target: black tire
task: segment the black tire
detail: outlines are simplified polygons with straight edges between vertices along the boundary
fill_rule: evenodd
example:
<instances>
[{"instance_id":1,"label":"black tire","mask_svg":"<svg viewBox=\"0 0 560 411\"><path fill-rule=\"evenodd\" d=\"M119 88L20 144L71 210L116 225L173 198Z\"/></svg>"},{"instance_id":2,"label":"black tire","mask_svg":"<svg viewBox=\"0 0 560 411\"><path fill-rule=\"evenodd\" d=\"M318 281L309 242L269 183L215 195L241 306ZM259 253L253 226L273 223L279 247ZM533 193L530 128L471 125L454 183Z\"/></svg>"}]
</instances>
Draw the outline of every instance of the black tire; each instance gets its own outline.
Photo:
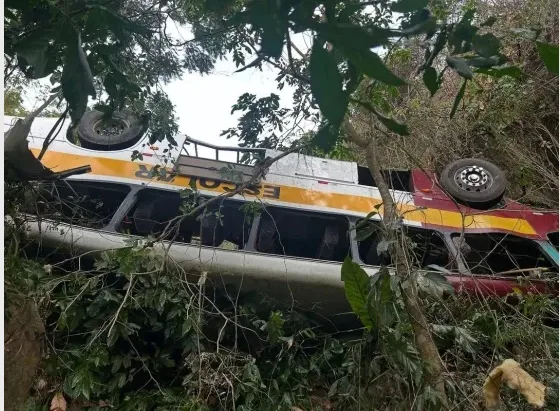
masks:
<instances>
[{"instance_id":1,"label":"black tire","mask_svg":"<svg viewBox=\"0 0 560 411\"><path fill-rule=\"evenodd\" d=\"M443 188L454 198L459 202L478 209L487 209L499 203L505 192L507 184L504 172L494 164L484 160L472 158L468 158L455 161L447 166L440 175L440 182Z\"/></svg>"},{"instance_id":2,"label":"black tire","mask_svg":"<svg viewBox=\"0 0 560 411\"><path fill-rule=\"evenodd\" d=\"M96 150L109 151L125 149L130 147L139 141L145 132L145 128L140 119L135 116L130 110L125 110L118 112L114 112L111 118L112 126L118 130L115 134L99 134L99 127L103 122L103 113L93 110L85 112L78 126L78 138L82 147Z\"/></svg>"}]
</instances>

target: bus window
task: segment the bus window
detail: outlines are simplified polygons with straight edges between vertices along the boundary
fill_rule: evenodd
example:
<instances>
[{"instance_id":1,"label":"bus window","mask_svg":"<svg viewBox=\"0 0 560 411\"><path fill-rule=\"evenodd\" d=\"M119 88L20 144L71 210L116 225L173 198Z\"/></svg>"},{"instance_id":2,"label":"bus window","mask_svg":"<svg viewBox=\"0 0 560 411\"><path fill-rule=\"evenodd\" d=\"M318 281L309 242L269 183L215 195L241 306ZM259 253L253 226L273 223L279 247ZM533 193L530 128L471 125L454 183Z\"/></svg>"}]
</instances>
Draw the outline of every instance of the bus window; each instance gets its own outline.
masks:
<instances>
[{"instance_id":1,"label":"bus window","mask_svg":"<svg viewBox=\"0 0 560 411\"><path fill-rule=\"evenodd\" d=\"M487 234L465 234L461 252L470 271L474 274L509 274L513 276L518 276L523 275L523 270L527 271L535 268L551 268L553 265L540 248L537 243L531 240L511 235L489 233ZM461 236L458 234L453 236L455 238Z\"/></svg>"},{"instance_id":2,"label":"bus window","mask_svg":"<svg viewBox=\"0 0 560 411\"><path fill-rule=\"evenodd\" d=\"M347 233L350 224L346 217L329 216L288 210L272 207L267 207L261 213L261 218L257 235L256 250L265 253L331 261L342 262L349 252L349 241Z\"/></svg>"},{"instance_id":3,"label":"bus window","mask_svg":"<svg viewBox=\"0 0 560 411\"><path fill-rule=\"evenodd\" d=\"M451 257L449 251L441 235L432 230L415 227L406 226L405 230L411 244L411 249L414 259L413 264L418 267L425 267L429 265L437 265L450 270L456 267ZM391 260L387 254L379 254L376 250L381 240L379 228L369 237L363 241L358 242L360 257L363 262L369 265L379 266L382 265L391 265ZM379 227L380 222L372 222L375 226Z\"/></svg>"},{"instance_id":4,"label":"bus window","mask_svg":"<svg viewBox=\"0 0 560 411\"><path fill-rule=\"evenodd\" d=\"M407 227L407 234L412 243L412 251L415 257L418 266L423 267L430 265L436 265L451 270L456 268L455 260L452 258L450 253L441 234L435 231L414 227Z\"/></svg>"},{"instance_id":5,"label":"bus window","mask_svg":"<svg viewBox=\"0 0 560 411\"><path fill-rule=\"evenodd\" d=\"M556 249L557 250L559 250L559 232L551 232L553 233L549 233L547 236L550 242Z\"/></svg>"},{"instance_id":6,"label":"bus window","mask_svg":"<svg viewBox=\"0 0 560 411\"><path fill-rule=\"evenodd\" d=\"M388 184L390 189L407 192L412 192L411 183L411 174L409 170L381 170ZM358 166L358 184L373 187L377 187L368 167Z\"/></svg>"},{"instance_id":7,"label":"bus window","mask_svg":"<svg viewBox=\"0 0 560 411\"><path fill-rule=\"evenodd\" d=\"M55 218L59 221L70 224L99 229L107 226L115 213L130 191L130 187L122 184L67 180L65 181L41 185L38 194L37 209L29 210L41 215L46 218Z\"/></svg>"},{"instance_id":8,"label":"bus window","mask_svg":"<svg viewBox=\"0 0 560 411\"><path fill-rule=\"evenodd\" d=\"M181 209L182 200L179 192L151 189L143 189L138 194L138 200L121 223L119 231L127 234L143 236L151 235L157 238L163 235L164 239L187 243L231 249L243 249L247 240L252 221L252 217L244 213L240 208L243 203L231 200L219 200L209 205L205 211L195 216L185 218L178 226L182 214Z\"/></svg>"}]
</instances>

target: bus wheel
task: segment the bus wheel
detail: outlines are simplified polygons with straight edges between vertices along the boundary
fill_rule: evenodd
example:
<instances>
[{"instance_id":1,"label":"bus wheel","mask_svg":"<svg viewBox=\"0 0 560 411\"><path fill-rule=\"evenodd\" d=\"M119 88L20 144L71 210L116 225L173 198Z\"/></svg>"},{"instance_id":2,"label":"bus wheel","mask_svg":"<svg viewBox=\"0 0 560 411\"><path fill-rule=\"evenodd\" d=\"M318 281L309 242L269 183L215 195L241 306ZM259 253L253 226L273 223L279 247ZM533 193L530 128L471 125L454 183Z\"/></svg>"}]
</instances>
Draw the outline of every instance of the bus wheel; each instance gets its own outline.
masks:
<instances>
[{"instance_id":1,"label":"bus wheel","mask_svg":"<svg viewBox=\"0 0 560 411\"><path fill-rule=\"evenodd\" d=\"M459 202L463 203L471 207L479 209L487 209L497 204L502 198L505 192L506 186L506 180L504 172L494 164L480 159L469 158L458 160L448 165L443 171L440 177L440 183L447 192Z\"/></svg>"},{"instance_id":2,"label":"bus wheel","mask_svg":"<svg viewBox=\"0 0 560 411\"><path fill-rule=\"evenodd\" d=\"M78 138L82 147L90 149L105 151L109 151L125 149L130 147L139 141L145 131L144 127L140 119L135 116L130 110L125 110L118 112L114 112L111 118L107 120L103 118L103 113L93 110L84 113L78 127Z\"/></svg>"}]
</instances>

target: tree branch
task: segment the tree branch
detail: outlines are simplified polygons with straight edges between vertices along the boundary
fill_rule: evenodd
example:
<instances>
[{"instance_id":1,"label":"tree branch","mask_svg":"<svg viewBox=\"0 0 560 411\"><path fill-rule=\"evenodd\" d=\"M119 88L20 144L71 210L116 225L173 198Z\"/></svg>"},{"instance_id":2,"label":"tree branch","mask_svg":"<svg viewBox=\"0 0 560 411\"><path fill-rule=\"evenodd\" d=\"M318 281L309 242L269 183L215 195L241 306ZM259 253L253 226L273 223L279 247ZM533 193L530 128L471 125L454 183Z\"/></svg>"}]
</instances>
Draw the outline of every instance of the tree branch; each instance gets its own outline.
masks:
<instances>
[{"instance_id":1,"label":"tree branch","mask_svg":"<svg viewBox=\"0 0 560 411\"><path fill-rule=\"evenodd\" d=\"M65 110L57 120L56 122L49 132L43 143L42 148L37 158L38 158L39 162L43 157L52 141L60 131L60 129L55 136L54 132L60 123L60 128L63 126L66 116L69 110L69 105Z\"/></svg>"},{"instance_id":2,"label":"tree branch","mask_svg":"<svg viewBox=\"0 0 560 411\"><path fill-rule=\"evenodd\" d=\"M204 202L193 209L186 214L178 216L170 220L163 231L158 240L163 240L167 234L168 234L173 223L176 223L176 228L175 233L167 249L167 252L178 235L180 225L185 219L195 215L211 204L221 199L222 201L227 198L243 193L244 190L257 182L262 177L266 174L266 170L273 164L286 156L303 148L303 145L298 145L290 149L273 158L267 158L260 164L256 166L250 179L247 181L237 186L234 190L212 198Z\"/></svg>"}]
</instances>

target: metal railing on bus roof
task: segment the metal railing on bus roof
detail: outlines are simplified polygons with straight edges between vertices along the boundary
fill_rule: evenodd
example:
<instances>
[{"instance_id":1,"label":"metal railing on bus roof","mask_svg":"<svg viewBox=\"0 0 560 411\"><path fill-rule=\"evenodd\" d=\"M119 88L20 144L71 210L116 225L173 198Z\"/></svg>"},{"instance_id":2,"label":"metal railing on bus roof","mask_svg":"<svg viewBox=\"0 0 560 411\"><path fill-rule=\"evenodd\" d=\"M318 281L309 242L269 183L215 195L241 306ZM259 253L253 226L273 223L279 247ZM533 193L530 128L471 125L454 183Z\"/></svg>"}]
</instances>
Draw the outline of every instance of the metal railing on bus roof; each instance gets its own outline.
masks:
<instances>
[{"instance_id":1,"label":"metal railing on bus roof","mask_svg":"<svg viewBox=\"0 0 560 411\"><path fill-rule=\"evenodd\" d=\"M247 154L245 153L254 154L264 154L267 150L264 148L256 148L234 147L228 147L218 146L195 139L187 136L181 150L181 154L193 157L187 149L187 146L194 145L194 157L199 157L198 148L200 146L204 147L209 148L215 151L215 159L220 161L219 155L220 151L231 152L236 152L236 163L240 165L240 154Z\"/></svg>"}]
</instances>

